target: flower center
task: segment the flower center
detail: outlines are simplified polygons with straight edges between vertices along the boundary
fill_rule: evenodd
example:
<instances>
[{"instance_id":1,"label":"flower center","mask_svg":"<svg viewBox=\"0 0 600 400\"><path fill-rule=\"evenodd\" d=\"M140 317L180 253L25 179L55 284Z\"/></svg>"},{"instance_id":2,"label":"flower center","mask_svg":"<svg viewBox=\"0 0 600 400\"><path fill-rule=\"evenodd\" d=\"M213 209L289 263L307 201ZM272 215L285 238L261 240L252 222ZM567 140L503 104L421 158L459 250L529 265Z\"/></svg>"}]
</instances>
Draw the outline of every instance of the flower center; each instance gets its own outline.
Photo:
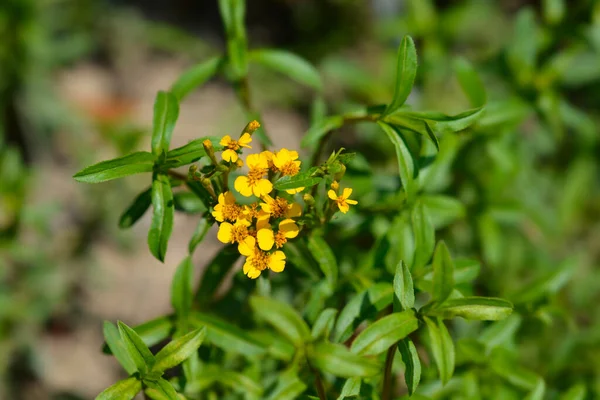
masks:
<instances>
[{"instance_id":1,"label":"flower center","mask_svg":"<svg viewBox=\"0 0 600 400\"><path fill-rule=\"evenodd\" d=\"M227 148L232 150L236 151L240 149L240 145L239 145L238 141L234 140L230 140L232 141L227 144Z\"/></svg>"},{"instance_id":2,"label":"flower center","mask_svg":"<svg viewBox=\"0 0 600 400\"><path fill-rule=\"evenodd\" d=\"M260 168L251 168L248 173L249 186L253 186L257 184L256 183L262 179L266 173L266 169Z\"/></svg>"},{"instance_id":3,"label":"flower center","mask_svg":"<svg viewBox=\"0 0 600 400\"><path fill-rule=\"evenodd\" d=\"M287 239L282 231L278 231L280 232L277 232L274 238L275 244L277 248L281 248L287 241Z\"/></svg>"},{"instance_id":4,"label":"flower center","mask_svg":"<svg viewBox=\"0 0 600 400\"><path fill-rule=\"evenodd\" d=\"M248 231L246 226L242 225L234 225L232 229L231 234L232 242L240 243L241 242L248 236Z\"/></svg>"},{"instance_id":5,"label":"flower center","mask_svg":"<svg viewBox=\"0 0 600 400\"><path fill-rule=\"evenodd\" d=\"M270 205L271 210L271 214L274 218L278 218L284 216L287 211L289 207L289 205L286 199L285 198L277 197Z\"/></svg>"},{"instance_id":6,"label":"flower center","mask_svg":"<svg viewBox=\"0 0 600 400\"><path fill-rule=\"evenodd\" d=\"M287 176L285 175L293 176L297 174L299 172L300 168L297 164L292 161L289 161L283 165L281 169L282 175Z\"/></svg>"},{"instance_id":7,"label":"flower center","mask_svg":"<svg viewBox=\"0 0 600 400\"><path fill-rule=\"evenodd\" d=\"M267 253L260 250L256 249L251 261L252 265L257 269L261 271L262 271L268 268L269 263L270 259L270 255Z\"/></svg>"},{"instance_id":8,"label":"flower center","mask_svg":"<svg viewBox=\"0 0 600 400\"><path fill-rule=\"evenodd\" d=\"M235 204L226 204L222 206L222 211L223 217L225 220L232 221L232 222L238 219L241 213L241 208L239 205Z\"/></svg>"}]
</instances>

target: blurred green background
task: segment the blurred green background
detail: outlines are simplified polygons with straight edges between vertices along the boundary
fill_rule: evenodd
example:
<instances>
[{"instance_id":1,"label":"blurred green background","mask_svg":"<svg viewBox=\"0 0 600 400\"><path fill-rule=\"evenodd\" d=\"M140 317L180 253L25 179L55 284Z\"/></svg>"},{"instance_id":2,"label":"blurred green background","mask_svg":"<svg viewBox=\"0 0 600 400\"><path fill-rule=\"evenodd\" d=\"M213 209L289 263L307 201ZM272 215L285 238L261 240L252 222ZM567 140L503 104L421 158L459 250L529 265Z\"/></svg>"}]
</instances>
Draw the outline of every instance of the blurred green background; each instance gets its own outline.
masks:
<instances>
[{"instance_id":1,"label":"blurred green background","mask_svg":"<svg viewBox=\"0 0 600 400\"><path fill-rule=\"evenodd\" d=\"M461 90L453 70L462 58L472 62L487 90L487 111L478 123L441 149L434 173L438 177L425 191L460 200L439 205L434 221L439 239L445 239L456 253L478 258L483 266L475 287L479 293L511 299L524 320L517 324L516 340L506 349L506 362L522 365L544 377L551 388L546 398L581 381L588 385L590 398L600 398L600 246L600 151L598 125L600 106L600 1L451 0L248 0L247 21L250 47L284 47L312 61L323 75L329 112L340 112L360 103L379 104L392 98L396 48L403 35L410 34L418 44L419 72L409 103L417 108L452 113L469 108L470 101ZM83 166L144 147L148 142L155 91L167 88L186 67L214 55L225 45L216 1L1 0L0 5L0 393L0 399L90 399L121 376L116 362L100 353L102 319L122 319L131 325L168 312L169 283L175 266L183 257L198 216L179 216L165 266L148 254L145 243L146 217L131 231L118 230L118 215L143 186L135 178L94 186L77 185L70 177ZM256 68L251 71L251 88L277 146L297 147L310 122L313 94L283 77ZM228 84L215 79L184 102L172 148L201 136L238 132L247 122ZM376 165L395 156L383 138L369 126L358 125L341 130L328 145L361 151L363 161ZM365 178L352 173L356 189L365 206L376 208L393 174ZM471 324L456 324L454 335L459 338L457 368L474 362ZM196 254L199 266L220 248L216 240L208 240ZM380 216L372 224L390 224L391 218ZM447 391L435 398L464 398Z\"/></svg>"}]
</instances>

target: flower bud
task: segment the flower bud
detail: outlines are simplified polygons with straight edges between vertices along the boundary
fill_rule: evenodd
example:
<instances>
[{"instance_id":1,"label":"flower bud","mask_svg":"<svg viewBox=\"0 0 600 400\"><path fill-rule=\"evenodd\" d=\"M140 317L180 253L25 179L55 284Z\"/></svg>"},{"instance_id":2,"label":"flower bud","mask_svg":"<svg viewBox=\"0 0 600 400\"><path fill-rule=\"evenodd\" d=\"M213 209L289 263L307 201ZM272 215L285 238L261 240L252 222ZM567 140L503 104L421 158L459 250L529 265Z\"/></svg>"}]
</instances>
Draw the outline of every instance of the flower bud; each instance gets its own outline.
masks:
<instances>
[{"instance_id":1,"label":"flower bud","mask_svg":"<svg viewBox=\"0 0 600 400\"><path fill-rule=\"evenodd\" d=\"M214 148L211 141L207 139L203 141L203 146L207 155L208 155L211 160L212 163L216 166L218 165L218 161L216 159L214 151Z\"/></svg>"},{"instance_id":2,"label":"flower bud","mask_svg":"<svg viewBox=\"0 0 600 400\"><path fill-rule=\"evenodd\" d=\"M339 183L335 180L334 180L331 185L331 189L337 192L339 189Z\"/></svg>"},{"instance_id":3,"label":"flower bud","mask_svg":"<svg viewBox=\"0 0 600 400\"><path fill-rule=\"evenodd\" d=\"M303 196L303 199L306 205L311 206L312 206L315 204L315 200L313 196L311 194L307 193L306 192Z\"/></svg>"},{"instance_id":4,"label":"flower bud","mask_svg":"<svg viewBox=\"0 0 600 400\"><path fill-rule=\"evenodd\" d=\"M334 176L334 182L336 181L340 181L343 177L346 171L346 167L345 165L340 163L340 171L337 172ZM335 190L337 190L336 188Z\"/></svg>"}]
</instances>

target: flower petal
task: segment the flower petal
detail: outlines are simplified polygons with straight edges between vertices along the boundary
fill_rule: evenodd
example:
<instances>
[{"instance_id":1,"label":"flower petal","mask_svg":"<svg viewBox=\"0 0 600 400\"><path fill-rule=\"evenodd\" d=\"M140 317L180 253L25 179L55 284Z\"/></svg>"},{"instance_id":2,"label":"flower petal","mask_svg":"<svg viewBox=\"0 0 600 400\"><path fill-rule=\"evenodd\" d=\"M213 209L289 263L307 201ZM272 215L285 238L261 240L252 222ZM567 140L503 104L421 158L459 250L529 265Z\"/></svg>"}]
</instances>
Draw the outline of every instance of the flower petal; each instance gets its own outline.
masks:
<instances>
[{"instance_id":1,"label":"flower petal","mask_svg":"<svg viewBox=\"0 0 600 400\"><path fill-rule=\"evenodd\" d=\"M269 267L272 271L277 272L281 272L284 270L285 266L285 254L281 251L275 251L270 257L269 263Z\"/></svg>"},{"instance_id":2,"label":"flower petal","mask_svg":"<svg viewBox=\"0 0 600 400\"><path fill-rule=\"evenodd\" d=\"M212 214L215 219L219 222L223 222L224 221L224 217L222 211L223 205L219 204L217 204L211 214ZM221 197L223 195L220 195L220 199Z\"/></svg>"},{"instance_id":3,"label":"flower petal","mask_svg":"<svg viewBox=\"0 0 600 400\"><path fill-rule=\"evenodd\" d=\"M232 192L228 191L223 194L219 195L219 203L221 203L221 195L224 195L224 203L227 204L235 204L236 202L236 201L235 197Z\"/></svg>"},{"instance_id":4,"label":"flower petal","mask_svg":"<svg viewBox=\"0 0 600 400\"><path fill-rule=\"evenodd\" d=\"M252 195L252 189L249 185L249 181L248 177L244 176L240 176L235 179L234 185L235 189L241 194L246 197L248 197Z\"/></svg>"},{"instance_id":5,"label":"flower petal","mask_svg":"<svg viewBox=\"0 0 600 400\"><path fill-rule=\"evenodd\" d=\"M243 271L245 275L252 279L256 279L261 273L261 271L255 268L251 262L249 258L247 258L246 261L243 266Z\"/></svg>"},{"instance_id":6,"label":"flower petal","mask_svg":"<svg viewBox=\"0 0 600 400\"><path fill-rule=\"evenodd\" d=\"M355 200L350 199L346 199L346 203L347 203L351 205L354 205L359 203Z\"/></svg>"},{"instance_id":7,"label":"flower petal","mask_svg":"<svg viewBox=\"0 0 600 400\"><path fill-rule=\"evenodd\" d=\"M291 204L290 204L288 209L285 215L287 219L288 218L292 218L299 217L302 215L302 206L298 203L293 203Z\"/></svg>"},{"instance_id":8,"label":"flower petal","mask_svg":"<svg viewBox=\"0 0 600 400\"><path fill-rule=\"evenodd\" d=\"M338 203L338 206L341 212L345 214L346 213L347 213L349 209L349 205L345 202L340 202L342 203Z\"/></svg>"},{"instance_id":9,"label":"flower petal","mask_svg":"<svg viewBox=\"0 0 600 400\"><path fill-rule=\"evenodd\" d=\"M256 243L255 238L251 236L247 236L243 241L238 244L238 250L241 254L245 256L249 256L253 255Z\"/></svg>"},{"instance_id":10,"label":"flower petal","mask_svg":"<svg viewBox=\"0 0 600 400\"><path fill-rule=\"evenodd\" d=\"M291 219L285 219L279 223L279 231L283 232L285 237L289 239L297 236L299 232L299 228L295 221Z\"/></svg>"},{"instance_id":11,"label":"flower petal","mask_svg":"<svg viewBox=\"0 0 600 400\"><path fill-rule=\"evenodd\" d=\"M328 197L332 200L337 200L338 198L337 194L332 190L329 190L328 193Z\"/></svg>"},{"instance_id":12,"label":"flower petal","mask_svg":"<svg viewBox=\"0 0 600 400\"><path fill-rule=\"evenodd\" d=\"M353 190L350 188L344 188L342 197L345 199L349 198L352 193Z\"/></svg>"},{"instance_id":13,"label":"flower petal","mask_svg":"<svg viewBox=\"0 0 600 400\"><path fill-rule=\"evenodd\" d=\"M256 222L256 228L259 232L262 229L268 228L270 226L269 223L269 219L270 215L269 214L265 214L263 215L259 215Z\"/></svg>"},{"instance_id":14,"label":"flower petal","mask_svg":"<svg viewBox=\"0 0 600 400\"><path fill-rule=\"evenodd\" d=\"M252 190L255 196L260 197L268 194L272 191L273 187L272 183L268 180L266 179L262 179L257 182L255 186L252 187Z\"/></svg>"},{"instance_id":15,"label":"flower petal","mask_svg":"<svg viewBox=\"0 0 600 400\"><path fill-rule=\"evenodd\" d=\"M238 158L238 155L236 151L229 149L223 151L222 156L223 160L227 161L228 162L236 162Z\"/></svg>"},{"instance_id":16,"label":"flower petal","mask_svg":"<svg viewBox=\"0 0 600 400\"><path fill-rule=\"evenodd\" d=\"M222 242L223 243L230 243L232 238L232 233L233 225L227 222L224 222L220 224L217 236L218 240Z\"/></svg>"},{"instance_id":17,"label":"flower petal","mask_svg":"<svg viewBox=\"0 0 600 400\"><path fill-rule=\"evenodd\" d=\"M230 136L229 135L224 135L220 141L220 145L224 146L228 146L231 142L232 141Z\"/></svg>"},{"instance_id":18,"label":"flower petal","mask_svg":"<svg viewBox=\"0 0 600 400\"><path fill-rule=\"evenodd\" d=\"M304 187L297 187L299 188L292 189L288 189L285 191L289 194L296 194L301 192L306 188Z\"/></svg>"},{"instance_id":19,"label":"flower petal","mask_svg":"<svg viewBox=\"0 0 600 400\"><path fill-rule=\"evenodd\" d=\"M249 145L252 141L251 135L248 133L244 133L240 138L238 141L239 145L243 147L251 148Z\"/></svg>"},{"instance_id":20,"label":"flower petal","mask_svg":"<svg viewBox=\"0 0 600 400\"><path fill-rule=\"evenodd\" d=\"M259 248L265 251L269 250L273 247L274 243L274 235L272 230L270 229L260 229L257 233L257 237Z\"/></svg>"}]
</instances>

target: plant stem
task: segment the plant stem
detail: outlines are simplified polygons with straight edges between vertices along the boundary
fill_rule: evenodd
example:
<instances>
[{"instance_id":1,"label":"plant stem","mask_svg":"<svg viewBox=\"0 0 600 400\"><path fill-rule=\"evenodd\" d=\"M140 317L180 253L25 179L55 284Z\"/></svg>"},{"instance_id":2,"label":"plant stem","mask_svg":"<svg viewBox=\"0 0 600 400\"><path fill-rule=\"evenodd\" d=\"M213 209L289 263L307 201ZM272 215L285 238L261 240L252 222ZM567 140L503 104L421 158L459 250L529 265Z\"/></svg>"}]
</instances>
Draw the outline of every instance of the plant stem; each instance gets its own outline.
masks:
<instances>
[{"instance_id":1,"label":"plant stem","mask_svg":"<svg viewBox=\"0 0 600 400\"><path fill-rule=\"evenodd\" d=\"M188 180L188 177L185 175L173 170L168 170L168 175L169 175L174 178L177 179L184 181L184 182Z\"/></svg>"},{"instance_id":2,"label":"plant stem","mask_svg":"<svg viewBox=\"0 0 600 400\"><path fill-rule=\"evenodd\" d=\"M320 400L327 400L327 397L322 379L320 373L309 364L311 371L315 377L315 384L317 392L318 395Z\"/></svg>"},{"instance_id":3,"label":"plant stem","mask_svg":"<svg viewBox=\"0 0 600 400\"><path fill-rule=\"evenodd\" d=\"M383 386L382 393L382 400L391 400L392 398L393 391L392 370L393 360L395 353L396 348L395 345L389 348L386 355L384 374Z\"/></svg>"}]
</instances>

